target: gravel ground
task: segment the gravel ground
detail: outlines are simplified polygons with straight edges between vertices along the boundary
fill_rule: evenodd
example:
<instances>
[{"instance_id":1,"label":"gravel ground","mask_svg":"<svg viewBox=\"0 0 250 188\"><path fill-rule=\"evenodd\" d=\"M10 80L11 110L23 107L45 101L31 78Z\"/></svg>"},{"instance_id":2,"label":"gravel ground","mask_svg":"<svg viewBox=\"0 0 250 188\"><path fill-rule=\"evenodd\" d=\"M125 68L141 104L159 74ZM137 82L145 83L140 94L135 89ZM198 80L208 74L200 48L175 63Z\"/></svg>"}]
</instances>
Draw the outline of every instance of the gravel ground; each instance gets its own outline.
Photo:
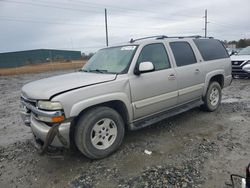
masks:
<instances>
[{"instance_id":1,"label":"gravel ground","mask_svg":"<svg viewBox=\"0 0 250 188\"><path fill-rule=\"evenodd\" d=\"M127 133L122 146L116 153L103 160L90 160L86 158L77 151L65 150L59 155L50 155L40 156L35 150L31 140L32 136L29 128L24 126L19 116L19 105L20 89L22 85L28 82L53 75L67 73L62 71L47 73L31 74L8 77L0 77L0 149L0 187L59 187L70 187L74 188L83 187L165 187L226 187L225 182L228 181L231 173L244 174L244 168L250 161L250 93L250 80L234 80L231 86L223 90L223 97L222 104L216 112L208 113L197 108L171 118L149 127L136 131ZM151 155L145 154L145 150L153 151Z\"/></svg>"}]
</instances>

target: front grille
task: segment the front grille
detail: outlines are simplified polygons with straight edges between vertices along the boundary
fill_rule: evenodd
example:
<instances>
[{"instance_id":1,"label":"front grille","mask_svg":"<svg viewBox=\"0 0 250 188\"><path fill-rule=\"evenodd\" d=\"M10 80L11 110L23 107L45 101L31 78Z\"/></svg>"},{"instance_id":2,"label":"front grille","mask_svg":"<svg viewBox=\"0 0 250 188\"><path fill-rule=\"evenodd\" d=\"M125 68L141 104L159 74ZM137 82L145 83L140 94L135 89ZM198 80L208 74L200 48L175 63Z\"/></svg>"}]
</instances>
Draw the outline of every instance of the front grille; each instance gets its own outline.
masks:
<instances>
[{"instance_id":1,"label":"front grille","mask_svg":"<svg viewBox=\"0 0 250 188\"><path fill-rule=\"evenodd\" d=\"M244 61L232 61L232 73L235 74L242 74L243 73L244 75L245 71L242 70L242 68Z\"/></svg>"},{"instance_id":2,"label":"front grille","mask_svg":"<svg viewBox=\"0 0 250 188\"><path fill-rule=\"evenodd\" d=\"M245 61L232 61L232 66L239 66Z\"/></svg>"}]
</instances>

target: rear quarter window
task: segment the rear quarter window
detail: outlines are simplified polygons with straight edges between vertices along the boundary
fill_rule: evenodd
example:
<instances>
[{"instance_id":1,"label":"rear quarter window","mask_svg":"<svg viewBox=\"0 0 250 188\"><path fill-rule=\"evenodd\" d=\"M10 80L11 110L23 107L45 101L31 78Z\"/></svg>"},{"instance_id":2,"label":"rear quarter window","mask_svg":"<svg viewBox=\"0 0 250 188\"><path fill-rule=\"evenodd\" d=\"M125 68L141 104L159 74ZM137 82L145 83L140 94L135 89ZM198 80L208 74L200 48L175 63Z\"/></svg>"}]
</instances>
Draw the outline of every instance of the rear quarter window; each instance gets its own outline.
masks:
<instances>
[{"instance_id":1,"label":"rear quarter window","mask_svg":"<svg viewBox=\"0 0 250 188\"><path fill-rule=\"evenodd\" d=\"M193 51L189 43L185 42L184 42L178 41L180 42L171 42L170 45L172 51L175 58L176 64L178 67L193 64L197 62L197 61Z\"/></svg>"},{"instance_id":2,"label":"rear quarter window","mask_svg":"<svg viewBox=\"0 0 250 188\"><path fill-rule=\"evenodd\" d=\"M225 48L222 43L218 40L212 39L194 39L194 42L199 50L204 60L206 61L218 59L228 58L229 56Z\"/></svg>"}]
</instances>

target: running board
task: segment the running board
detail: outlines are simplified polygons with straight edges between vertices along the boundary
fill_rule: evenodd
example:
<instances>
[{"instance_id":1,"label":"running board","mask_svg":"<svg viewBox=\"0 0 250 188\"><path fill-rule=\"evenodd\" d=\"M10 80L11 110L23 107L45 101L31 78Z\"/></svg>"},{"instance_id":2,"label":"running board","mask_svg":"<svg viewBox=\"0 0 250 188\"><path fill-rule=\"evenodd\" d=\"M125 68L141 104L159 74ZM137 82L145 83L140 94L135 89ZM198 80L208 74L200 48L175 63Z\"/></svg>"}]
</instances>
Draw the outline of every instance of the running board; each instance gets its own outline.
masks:
<instances>
[{"instance_id":1,"label":"running board","mask_svg":"<svg viewBox=\"0 0 250 188\"><path fill-rule=\"evenodd\" d=\"M140 120L138 120L130 124L129 127L130 130L135 130L146 127L150 125L154 124L165 119L176 115L187 111L191 109L199 106L203 104L203 101L199 99L179 106L173 108L157 114L153 115L149 117L144 118Z\"/></svg>"}]
</instances>

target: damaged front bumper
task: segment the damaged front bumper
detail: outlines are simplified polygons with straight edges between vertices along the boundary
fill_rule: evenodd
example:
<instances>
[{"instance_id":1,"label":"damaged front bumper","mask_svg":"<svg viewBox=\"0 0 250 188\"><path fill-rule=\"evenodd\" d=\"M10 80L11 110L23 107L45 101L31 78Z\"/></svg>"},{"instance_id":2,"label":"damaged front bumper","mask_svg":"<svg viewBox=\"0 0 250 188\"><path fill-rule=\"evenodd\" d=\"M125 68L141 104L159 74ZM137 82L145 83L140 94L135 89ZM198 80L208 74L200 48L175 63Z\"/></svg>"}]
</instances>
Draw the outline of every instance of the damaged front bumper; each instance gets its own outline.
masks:
<instances>
[{"instance_id":1,"label":"damaged front bumper","mask_svg":"<svg viewBox=\"0 0 250 188\"><path fill-rule=\"evenodd\" d=\"M38 119L38 116L49 117L57 116L62 114L62 112L60 111L47 111L38 109L35 105L36 102L23 97L21 97L21 111L20 113L23 120L26 126L30 126L33 133L35 137L35 139L41 146L42 148L43 143L46 143L47 136L49 132L52 128L54 126L58 126L58 131L56 135L53 139L50 145L56 147L64 147L69 148L70 146L70 135L69 137L71 121L67 120L64 121L60 123L49 125L46 123Z\"/></svg>"},{"instance_id":2,"label":"damaged front bumper","mask_svg":"<svg viewBox=\"0 0 250 188\"><path fill-rule=\"evenodd\" d=\"M60 137L64 137L62 138L67 142L62 142L58 135L56 135L54 139L50 145L56 147L64 147L69 148L70 146L70 139L69 135L71 122L64 122L66 123L62 123L59 125L59 129ZM43 142L45 142L47 134L51 128L51 127L42 122L38 121L32 116L31 117L31 122L30 126L32 131L34 135L36 140L38 140L38 139Z\"/></svg>"}]
</instances>

